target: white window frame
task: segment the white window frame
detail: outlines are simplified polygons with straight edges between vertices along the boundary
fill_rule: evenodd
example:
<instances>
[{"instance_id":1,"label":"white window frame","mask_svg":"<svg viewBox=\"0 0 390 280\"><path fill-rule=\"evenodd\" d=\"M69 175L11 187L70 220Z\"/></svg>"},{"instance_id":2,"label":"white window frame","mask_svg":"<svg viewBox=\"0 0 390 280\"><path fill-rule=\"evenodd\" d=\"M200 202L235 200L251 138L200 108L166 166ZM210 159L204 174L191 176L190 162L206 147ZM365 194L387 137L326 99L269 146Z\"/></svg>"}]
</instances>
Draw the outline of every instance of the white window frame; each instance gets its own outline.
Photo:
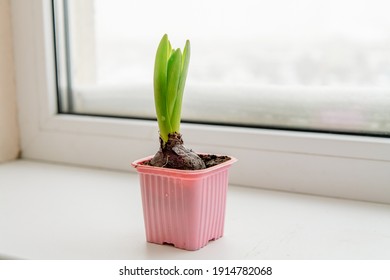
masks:
<instances>
[{"instance_id":1,"label":"white window frame","mask_svg":"<svg viewBox=\"0 0 390 280\"><path fill-rule=\"evenodd\" d=\"M230 182L238 185L285 191L379 202L390 203L390 139L372 137L260 129L194 124L183 123L181 128L187 146L199 152L226 154L236 157L240 160L231 170ZM57 109L51 4L50 0L36 0L32 1L12 0L12 10L16 76L21 136L22 157L26 159L39 160L128 171L133 171L130 164L133 160L153 154L158 148L157 124L150 121L70 115L57 115Z\"/></svg>"}]
</instances>

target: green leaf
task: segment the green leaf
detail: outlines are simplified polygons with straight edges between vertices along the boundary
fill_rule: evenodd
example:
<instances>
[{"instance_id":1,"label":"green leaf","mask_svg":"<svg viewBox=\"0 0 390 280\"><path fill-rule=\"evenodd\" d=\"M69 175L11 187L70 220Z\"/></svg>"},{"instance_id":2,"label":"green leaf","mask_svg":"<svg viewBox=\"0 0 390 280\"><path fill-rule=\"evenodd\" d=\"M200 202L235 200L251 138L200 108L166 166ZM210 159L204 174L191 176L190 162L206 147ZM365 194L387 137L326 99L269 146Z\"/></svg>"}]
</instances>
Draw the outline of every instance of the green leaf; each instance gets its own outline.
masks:
<instances>
[{"instance_id":1,"label":"green leaf","mask_svg":"<svg viewBox=\"0 0 390 280\"><path fill-rule=\"evenodd\" d=\"M167 54L167 61L169 59L172 54L172 52L175 50L173 50L170 42L168 39Z\"/></svg>"},{"instance_id":2,"label":"green leaf","mask_svg":"<svg viewBox=\"0 0 390 280\"><path fill-rule=\"evenodd\" d=\"M171 52L171 46L166 33L161 40L156 53L154 72L154 95L156 112L160 133L160 137L163 139L164 143L168 140L168 135L172 129L170 123L170 117L168 116L166 100L167 92L167 72L168 56L168 52Z\"/></svg>"},{"instance_id":3,"label":"green leaf","mask_svg":"<svg viewBox=\"0 0 390 280\"><path fill-rule=\"evenodd\" d=\"M177 94L174 106L173 113L171 118L172 128L173 131L179 133L180 131L181 112L183 96L188 70L190 58L190 42L191 41L187 40L183 51L183 56L181 66L181 73L179 82L178 87Z\"/></svg>"},{"instance_id":4,"label":"green leaf","mask_svg":"<svg viewBox=\"0 0 390 280\"><path fill-rule=\"evenodd\" d=\"M178 93L178 88L181 75L182 61L182 54L180 49L176 49L172 54L168 61L167 76L167 101L166 101L168 113L170 120L171 125L173 129L172 117ZM174 132L173 130L169 132Z\"/></svg>"}]
</instances>

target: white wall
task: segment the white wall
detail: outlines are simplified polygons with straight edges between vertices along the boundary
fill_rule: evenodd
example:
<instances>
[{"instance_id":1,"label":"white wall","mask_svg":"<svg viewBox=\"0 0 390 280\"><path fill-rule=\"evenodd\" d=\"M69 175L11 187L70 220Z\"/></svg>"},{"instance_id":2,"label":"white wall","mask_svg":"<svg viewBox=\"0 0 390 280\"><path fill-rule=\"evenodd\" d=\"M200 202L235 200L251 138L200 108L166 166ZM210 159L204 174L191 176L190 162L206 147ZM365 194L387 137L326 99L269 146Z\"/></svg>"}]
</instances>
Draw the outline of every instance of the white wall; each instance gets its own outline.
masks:
<instances>
[{"instance_id":1,"label":"white wall","mask_svg":"<svg viewBox=\"0 0 390 280\"><path fill-rule=\"evenodd\" d=\"M14 68L13 51L11 25L10 0L0 0L0 162L14 159L18 156L19 150L19 138L16 103L16 94L14 74Z\"/></svg>"}]
</instances>

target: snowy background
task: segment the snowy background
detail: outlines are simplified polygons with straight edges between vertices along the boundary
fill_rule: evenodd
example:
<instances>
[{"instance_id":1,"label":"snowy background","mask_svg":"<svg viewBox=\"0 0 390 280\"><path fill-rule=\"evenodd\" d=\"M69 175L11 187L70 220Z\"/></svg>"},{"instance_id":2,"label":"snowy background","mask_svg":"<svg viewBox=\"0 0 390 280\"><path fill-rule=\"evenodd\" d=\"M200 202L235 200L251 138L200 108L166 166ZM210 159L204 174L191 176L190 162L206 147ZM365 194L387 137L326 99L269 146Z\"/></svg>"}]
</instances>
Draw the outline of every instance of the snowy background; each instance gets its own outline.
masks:
<instances>
[{"instance_id":1,"label":"snowy background","mask_svg":"<svg viewBox=\"0 0 390 280\"><path fill-rule=\"evenodd\" d=\"M167 32L174 48L183 47L186 39L191 41L192 53L183 112L183 119L194 121L331 130L390 134L390 71L390 2L383 0L302 0L298 1L280 0L269 1L261 0L165 1L89 0L91 9L82 9L73 1L70 18L73 23L73 32L82 34L71 38L73 45L73 58L74 88L78 111L88 113L154 118L152 78L155 51L162 35ZM93 64L93 79L77 79L83 74L78 65ZM94 58L78 55L79 45L89 45ZM83 25L89 22L91 26L83 29ZM86 31L89 36L81 36Z\"/></svg>"}]
</instances>

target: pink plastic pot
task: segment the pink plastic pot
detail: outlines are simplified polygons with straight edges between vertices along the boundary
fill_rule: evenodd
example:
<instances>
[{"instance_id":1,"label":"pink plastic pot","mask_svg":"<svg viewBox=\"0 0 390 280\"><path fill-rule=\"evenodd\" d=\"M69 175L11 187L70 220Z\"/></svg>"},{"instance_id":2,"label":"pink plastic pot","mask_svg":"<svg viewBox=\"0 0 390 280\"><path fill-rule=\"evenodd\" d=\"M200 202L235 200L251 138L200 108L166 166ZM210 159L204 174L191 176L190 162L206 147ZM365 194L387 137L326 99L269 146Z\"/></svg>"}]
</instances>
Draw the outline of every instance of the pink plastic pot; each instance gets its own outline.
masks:
<instances>
[{"instance_id":1,"label":"pink plastic pot","mask_svg":"<svg viewBox=\"0 0 390 280\"><path fill-rule=\"evenodd\" d=\"M233 158L223 163L206 169L190 171L155 167L141 164L152 157L148 157L131 163L137 170L140 176L143 210L147 242L161 244L169 244L181 249L192 250L197 250L205 246L209 241L218 239L223 236L224 226L226 198L228 183L228 168L237 160Z\"/></svg>"}]
</instances>

